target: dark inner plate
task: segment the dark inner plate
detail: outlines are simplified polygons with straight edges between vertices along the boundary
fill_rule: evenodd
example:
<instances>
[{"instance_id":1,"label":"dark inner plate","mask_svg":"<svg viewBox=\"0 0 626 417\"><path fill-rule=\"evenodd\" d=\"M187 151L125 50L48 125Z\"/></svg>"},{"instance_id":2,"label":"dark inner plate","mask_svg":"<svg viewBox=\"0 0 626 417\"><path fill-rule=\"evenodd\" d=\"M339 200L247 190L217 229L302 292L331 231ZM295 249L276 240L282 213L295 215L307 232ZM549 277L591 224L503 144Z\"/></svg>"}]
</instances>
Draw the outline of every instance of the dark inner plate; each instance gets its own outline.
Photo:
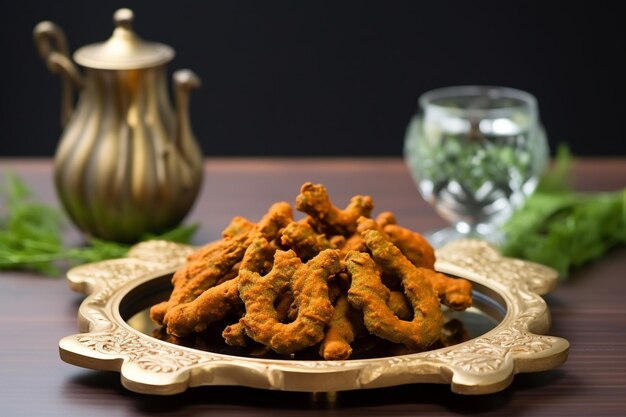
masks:
<instances>
[{"instance_id":1,"label":"dark inner plate","mask_svg":"<svg viewBox=\"0 0 626 417\"><path fill-rule=\"evenodd\" d=\"M262 357L257 354L263 350L261 345L253 343L246 347L232 347L225 344L221 335L225 326L238 320L234 317L213 323L204 332L173 340L166 335L162 327L152 321L149 316L149 310L152 305L168 299L172 289L170 273L147 281L134 288L125 295L120 304L120 316L134 329L151 337L192 348L215 353L246 357L280 358L294 360L321 360L317 345L288 356L265 352ZM506 303L495 291L473 281L473 307L461 312L446 309L444 313L449 340L452 344L479 337L497 326L506 314ZM350 359L361 359L394 356L405 352L402 347L372 336L358 338L353 345L354 350ZM435 348L442 347L442 345L432 347Z\"/></svg>"}]
</instances>

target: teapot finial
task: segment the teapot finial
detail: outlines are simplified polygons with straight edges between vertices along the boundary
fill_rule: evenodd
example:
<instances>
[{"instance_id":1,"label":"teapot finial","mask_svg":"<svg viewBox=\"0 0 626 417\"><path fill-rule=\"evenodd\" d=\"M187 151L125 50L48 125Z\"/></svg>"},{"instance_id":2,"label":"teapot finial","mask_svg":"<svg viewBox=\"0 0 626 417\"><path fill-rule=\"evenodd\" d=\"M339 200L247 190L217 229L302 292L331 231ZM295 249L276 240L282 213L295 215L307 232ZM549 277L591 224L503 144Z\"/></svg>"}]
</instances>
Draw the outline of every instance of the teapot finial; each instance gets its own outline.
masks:
<instances>
[{"instance_id":1,"label":"teapot finial","mask_svg":"<svg viewBox=\"0 0 626 417\"><path fill-rule=\"evenodd\" d=\"M114 14L113 18L114 22L117 27L121 27L128 30L131 30L134 19L134 15L133 11L127 8L122 8L117 10Z\"/></svg>"}]
</instances>

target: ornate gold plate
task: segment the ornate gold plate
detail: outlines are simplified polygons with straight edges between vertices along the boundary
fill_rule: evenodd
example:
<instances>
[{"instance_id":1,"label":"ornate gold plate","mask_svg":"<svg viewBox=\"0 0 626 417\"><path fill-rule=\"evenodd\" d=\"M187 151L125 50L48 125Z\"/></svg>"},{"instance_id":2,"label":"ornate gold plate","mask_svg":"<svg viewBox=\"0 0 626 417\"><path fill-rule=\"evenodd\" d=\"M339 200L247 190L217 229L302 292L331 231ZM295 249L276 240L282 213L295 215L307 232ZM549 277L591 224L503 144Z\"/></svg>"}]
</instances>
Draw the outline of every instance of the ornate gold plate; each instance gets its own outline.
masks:
<instances>
[{"instance_id":1,"label":"ornate gold plate","mask_svg":"<svg viewBox=\"0 0 626 417\"><path fill-rule=\"evenodd\" d=\"M79 308L79 333L60 339L59 346L61 358L68 363L92 369L120 371L122 383L127 389L142 393L167 395L181 392L190 387L205 385L233 385L289 391L326 392L383 387L414 383L449 383L453 392L464 394L487 394L505 389L517 373L542 371L560 366L567 358L569 343L564 339L546 335L550 325L550 315L546 304L540 296L554 289L557 279L556 271L537 264L501 256L494 248L483 242L468 240L452 243L437 251L437 269L448 274L465 278L473 282L475 305L467 315L494 323L466 342L449 347L408 355L339 361L264 359L211 352L176 345L151 337L137 321L145 320L145 308L160 300L155 298L173 272L185 262L186 255L192 251L190 247L162 241L145 242L134 247L127 258L84 265L69 270L68 277L71 289L88 295Z\"/></svg>"}]
</instances>

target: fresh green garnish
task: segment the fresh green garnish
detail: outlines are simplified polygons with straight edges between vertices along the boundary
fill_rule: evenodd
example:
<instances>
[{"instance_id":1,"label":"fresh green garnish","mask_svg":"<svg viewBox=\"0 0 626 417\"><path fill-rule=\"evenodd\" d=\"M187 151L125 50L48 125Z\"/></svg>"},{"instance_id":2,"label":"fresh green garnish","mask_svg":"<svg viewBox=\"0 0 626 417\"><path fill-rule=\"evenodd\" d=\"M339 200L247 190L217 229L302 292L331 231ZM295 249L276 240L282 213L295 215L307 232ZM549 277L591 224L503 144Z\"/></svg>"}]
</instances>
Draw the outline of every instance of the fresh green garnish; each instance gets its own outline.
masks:
<instances>
[{"instance_id":1,"label":"fresh green garnish","mask_svg":"<svg viewBox=\"0 0 626 417\"><path fill-rule=\"evenodd\" d=\"M563 280L572 269L600 257L613 247L626 244L626 189L608 193L582 193L574 192L568 182L570 176L571 156L567 148L561 147L558 152L554 167L542 180L536 191L503 227L506 236L506 242L502 248L504 255L526 259L550 266L558 270Z\"/></svg>"},{"instance_id":2,"label":"fresh green garnish","mask_svg":"<svg viewBox=\"0 0 626 417\"><path fill-rule=\"evenodd\" d=\"M7 174L3 185L0 189L0 201L4 210L0 211L0 270L32 270L51 276L59 276L62 266L122 257L128 252L130 245L90 238L86 246L78 247L65 247L63 240L63 229L67 221L59 210L35 200L31 192L21 179L13 174ZM141 240L159 239L188 244L198 228L198 224L180 226L159 236L147 236Z\"/></svg>"}]
</instances>

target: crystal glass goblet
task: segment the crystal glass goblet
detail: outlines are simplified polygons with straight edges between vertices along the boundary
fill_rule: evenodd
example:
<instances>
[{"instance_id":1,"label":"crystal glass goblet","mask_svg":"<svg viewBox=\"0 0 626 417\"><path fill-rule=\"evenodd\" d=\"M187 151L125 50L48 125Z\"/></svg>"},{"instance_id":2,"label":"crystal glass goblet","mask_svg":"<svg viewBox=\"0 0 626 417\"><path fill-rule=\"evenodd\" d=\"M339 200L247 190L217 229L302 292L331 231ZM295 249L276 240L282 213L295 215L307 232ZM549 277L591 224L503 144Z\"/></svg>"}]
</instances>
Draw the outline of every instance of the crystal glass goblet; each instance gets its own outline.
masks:
<instances>
[{"instance_id":1,"label":"crystal glass goblet","mask_svg":"<svg viewBox=\"0 0 626 417\"><path fill-rule=\"evenodd\" d=\"M421 194L451 226L429 234L430 241L436 247L463 237L481 238L496 244L503 241L499 228L535 189L547 162L549 152L546 137L539 120L537 101L531 94L511 88L484 86L457 86L428 91L419 98L419 111L411 120L406 133L404 153L405 160Z\"/></svg>"}]
</instances>

